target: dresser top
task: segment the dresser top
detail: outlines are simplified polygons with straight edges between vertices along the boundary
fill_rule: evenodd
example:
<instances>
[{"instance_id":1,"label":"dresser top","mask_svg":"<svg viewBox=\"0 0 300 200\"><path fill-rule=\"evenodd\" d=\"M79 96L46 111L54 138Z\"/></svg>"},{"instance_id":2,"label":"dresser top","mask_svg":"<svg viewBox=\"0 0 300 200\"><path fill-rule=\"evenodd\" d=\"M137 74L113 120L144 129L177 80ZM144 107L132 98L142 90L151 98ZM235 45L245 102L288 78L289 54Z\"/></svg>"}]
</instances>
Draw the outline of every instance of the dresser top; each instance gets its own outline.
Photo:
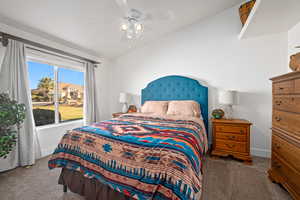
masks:
<instances>
[{"instance_id":1,"label":"dresser top","mask_svg":"<svg viewBox=\"0 0 300 200\"><path fill-rule=\"evenodd\" d=\"M282 81L287 80L300 78L300 71L294 71L296 72L292 72L288 73L278 76L272 78L269 80L276 81Z\"/></svg>"},{"instance_id":2,"label":"dresser top","mask_svg":"<svg viewBox=\"0 0 300 200\"><path fill-rule=\"evenodd\" d=\"M222 123L241 124L249 124L251 125L252 123L250 121L242 119L212 119L212 122Z\"/></svg>"}]
</instances>

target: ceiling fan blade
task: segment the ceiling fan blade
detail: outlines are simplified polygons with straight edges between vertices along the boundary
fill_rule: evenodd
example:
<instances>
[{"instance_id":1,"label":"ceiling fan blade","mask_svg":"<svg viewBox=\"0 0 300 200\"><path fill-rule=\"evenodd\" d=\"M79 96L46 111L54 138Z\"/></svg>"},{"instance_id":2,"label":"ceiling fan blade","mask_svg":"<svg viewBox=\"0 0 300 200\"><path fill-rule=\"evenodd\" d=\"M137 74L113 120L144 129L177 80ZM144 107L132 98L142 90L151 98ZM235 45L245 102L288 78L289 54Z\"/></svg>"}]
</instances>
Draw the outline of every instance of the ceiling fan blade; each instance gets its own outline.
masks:
<instances>
[{"instance_id":1,"label":"ceiling fan blade","mask_svg":"<svg viewBox=\"0 0 300 200\"><path fill-rule=\"evenodd\" d=\"M170 21L175 19L175 15L174 12L169 10L170 11L160 12L151 12L151 14L149 13L144 14L143 20L146 21Z\"/></svg>"},{"instance_id":2,"label":"ceiling fan blade","mask_svg":"<svg viewBox=\"0 0 300 200\"><path fill-rule=\"evenodd\" d=\"M120 6L127 6L128 5L127 0L116 0L116 3Z\"/></svg>"},{"instance_id":3,"label":"ceiling fan blade","mask_svg":"<svg viewBox=\"0 0 300 200\"><path fill-rule=\"evenodd\" d=\"M168 11L159 13L157 15L158 18L162 20L174 20L175 19L175 15L173 11L169 10Z\"/></svg>"},{"instance_id":4,"label":"ceiling fan blade","mask_svg":"<svg viewBox=\"0 0 300 200\"><path fill-rule=\"evenodd\" d=\"M148 13L144 14L144 16L142 18L143 21L149 21L154 20L154 18L152 14Z\"/></svg>"},{"instance_id":5,"label":"ceiling fan blade","mask_svg":"<svg viewBox=\"0 0 300 200\"><path fill-rule=\"evenodd\" d=\"M120 8L121 9L126 13L126 11L127 13L129 9L128 5L128 1L126 0L115 0L117 4Z\"/></svg>"}]
</instances>

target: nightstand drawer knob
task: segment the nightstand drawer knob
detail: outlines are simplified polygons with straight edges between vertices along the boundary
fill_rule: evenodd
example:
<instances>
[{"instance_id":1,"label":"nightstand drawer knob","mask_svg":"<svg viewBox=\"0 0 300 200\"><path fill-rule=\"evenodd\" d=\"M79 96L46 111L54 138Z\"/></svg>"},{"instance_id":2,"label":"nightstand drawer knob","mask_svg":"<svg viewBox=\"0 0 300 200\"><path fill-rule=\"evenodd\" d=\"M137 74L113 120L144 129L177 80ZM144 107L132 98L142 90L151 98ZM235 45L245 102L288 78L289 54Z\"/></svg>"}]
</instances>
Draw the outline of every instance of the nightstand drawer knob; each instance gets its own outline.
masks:
<instances>
[{"instance_id":1,"label":"nightstand drawer knob","mask_svg":"<svg viewBox=\"0 0 300 200\"><path fill-rule=\"evenodd\" d=\"M228 136L228 139L232 140L236 139L236 136Z\"/></svg>"}]
</instances>

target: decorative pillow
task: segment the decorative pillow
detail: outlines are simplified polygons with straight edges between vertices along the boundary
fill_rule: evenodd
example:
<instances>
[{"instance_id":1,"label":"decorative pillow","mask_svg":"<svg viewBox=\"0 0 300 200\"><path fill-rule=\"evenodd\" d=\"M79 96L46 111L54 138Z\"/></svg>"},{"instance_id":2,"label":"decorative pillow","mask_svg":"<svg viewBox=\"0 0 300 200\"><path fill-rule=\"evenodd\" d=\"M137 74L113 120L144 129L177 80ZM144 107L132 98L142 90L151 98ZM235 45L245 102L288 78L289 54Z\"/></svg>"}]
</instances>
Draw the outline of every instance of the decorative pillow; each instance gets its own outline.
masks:
<instances>
[{"instance_id":1,"label":"decorative pillow","mask_svg":"<svg viewBox=\"0 0 300 200\"><path fill-rule=\"evenodd\" d=\"M187 116L200 117L201 115L200 105L195 101L189 100L185 101L171 101L169 102L167 114L170 115L182 115Z\"/></svg>"},{"instance_id":2,"label":"decorative pillow","mask_svg":"<svg viewBox=\"0 0 300 200\"><path fill-rule=\"evenodd\" d=\"M165 114L167 113L168 105L168 101L146 101L143 105L141 109L141 112L144 113L150 113L161 114Z\"/></svg>"}]
</instances>

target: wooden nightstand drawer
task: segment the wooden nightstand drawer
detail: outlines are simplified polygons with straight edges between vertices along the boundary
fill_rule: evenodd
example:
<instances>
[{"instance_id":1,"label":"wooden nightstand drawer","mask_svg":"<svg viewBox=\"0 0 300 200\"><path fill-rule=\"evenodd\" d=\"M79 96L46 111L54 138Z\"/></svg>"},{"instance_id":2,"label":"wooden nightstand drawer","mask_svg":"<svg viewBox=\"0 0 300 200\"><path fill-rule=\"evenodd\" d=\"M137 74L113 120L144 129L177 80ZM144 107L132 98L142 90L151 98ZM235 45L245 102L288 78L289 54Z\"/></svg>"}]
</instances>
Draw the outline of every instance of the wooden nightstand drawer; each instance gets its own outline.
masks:
<instances>
[{"instance_id":1,"label":"wooden nightstand drawer","mask_svg":"<svg viewBox=\"0 0 300 200\"><path fill-rule=\"evenodd\" d=\"M217 132L216 135L216 139L228 140L231 141L246 142L247 140L247 139L246 135L240 134L225 133L221 132Z\"/></svg>"},{"instance_id":2,"label":"wooden nightstand drawer","mask_svg":"<svg viewBox=\"0 0 300 200\"><path fill-rule=\"evenodd\" d=\"M215 126L216 132L234 133L243 134L245 134L247 133L247 128L243 126L231 125L217 125Z\"/></svg>"},{"instance_id":3,"label":"wooden nightstand drawer","mask_svg":"<svg viewBox=\"0 0 300 200\"><path fill-rule=\"evenodd\" d=\"M294 93L294 80L288 80L290 81L279 82L273 83L273 94L289 94Z\"/></svg>"},{"instance_id":4,"label":"wooden nightstand drawer","mask_svg":"<svg viewBox=\"0 0 300 200\"><path fill-rule=\"evenodd\" d=\"M244 142L239 142L224 140L217 139L216 142L216 149L220 150L224 150L228 151L237 152L246 153L247 151L247 144Z\"/></svg>"}]
</instances>

